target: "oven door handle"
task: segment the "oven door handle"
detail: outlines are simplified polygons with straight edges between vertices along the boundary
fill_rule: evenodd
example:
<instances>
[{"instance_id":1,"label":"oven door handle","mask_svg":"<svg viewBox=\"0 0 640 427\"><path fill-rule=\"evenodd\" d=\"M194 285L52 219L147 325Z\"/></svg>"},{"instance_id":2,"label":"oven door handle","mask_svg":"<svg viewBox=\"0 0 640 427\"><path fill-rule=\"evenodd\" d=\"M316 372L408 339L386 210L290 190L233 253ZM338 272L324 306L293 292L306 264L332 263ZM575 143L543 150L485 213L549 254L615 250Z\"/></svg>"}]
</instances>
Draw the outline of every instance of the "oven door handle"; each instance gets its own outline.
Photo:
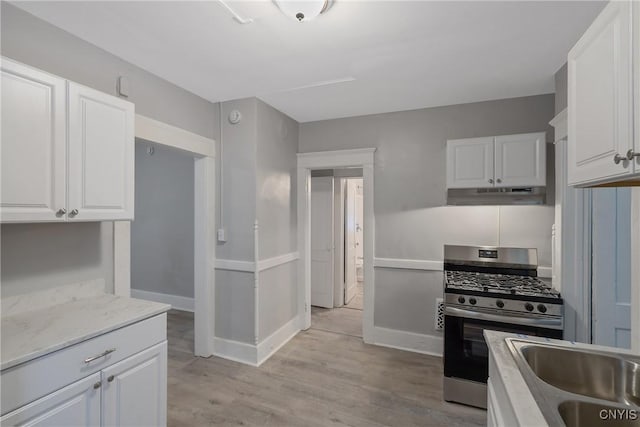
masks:
<instances>
[{"instance_id":1,"label":"oven door handle","mask_svg":"<svg viewBox=\"0 0 640 427\"><path fill-rule=\"evenodd\" d=\"M445 315L466 318L490 321L504 323L509 323L528 326L552 328L553 329L563 329L563 323L562 318L527 318L523 317L498 315L461 309L453 307L445 307Z\"/></svg>"}]
</instances>

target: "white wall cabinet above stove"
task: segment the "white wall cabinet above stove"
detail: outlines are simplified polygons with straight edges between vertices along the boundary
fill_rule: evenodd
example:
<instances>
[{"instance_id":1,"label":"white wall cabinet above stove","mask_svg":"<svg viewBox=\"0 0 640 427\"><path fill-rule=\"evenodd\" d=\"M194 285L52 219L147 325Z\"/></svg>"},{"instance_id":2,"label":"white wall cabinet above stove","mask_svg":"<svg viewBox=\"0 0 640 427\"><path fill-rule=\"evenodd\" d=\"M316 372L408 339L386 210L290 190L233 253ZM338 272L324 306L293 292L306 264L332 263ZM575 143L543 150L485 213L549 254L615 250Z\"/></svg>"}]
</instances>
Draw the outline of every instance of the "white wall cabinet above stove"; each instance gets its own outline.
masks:
<instances>
[{"instance_id":1,"label":"white wall cabinet above stove","mask_svg":"<svg viewBox=\"0 0 640 427\"><path fill-rule=\"evenodd\" d=\"M123 220L134 219L134 105L127 101L77 84L2 57L2 141L0 219L4 222L52 222Z\"/></svg>"},{"instance_id":2,"label":"white wall cabinet above stove","mask_svg":"<svg viewBox=\"0 0 640 427\"><path fill-rule=\"evenodd\" d=\"M634 113L632 89L635 83L636 97L640 86L638 74L640 67L640 37L637 33L640 29L639 10L629 1L614 1L607 5L568 54L568 183L574 186L589 186L638 178L640 174L640 158L633 155L640 152L640 143L637 134L634 142L633 136L634 116L638 122L638 106Z\"/></svg>"},{"instance_id":3,"label":"white wall cabinet above stove","mask_svg":"<svg viewBox=\"0 0 640 427\"><path fill-rule=\"evenodd\" d=\"M545 132L452 140L447 140L447 188L498 188L521 187L544 187L546 183L546 157Z\"/></svg>"}]
</instances>

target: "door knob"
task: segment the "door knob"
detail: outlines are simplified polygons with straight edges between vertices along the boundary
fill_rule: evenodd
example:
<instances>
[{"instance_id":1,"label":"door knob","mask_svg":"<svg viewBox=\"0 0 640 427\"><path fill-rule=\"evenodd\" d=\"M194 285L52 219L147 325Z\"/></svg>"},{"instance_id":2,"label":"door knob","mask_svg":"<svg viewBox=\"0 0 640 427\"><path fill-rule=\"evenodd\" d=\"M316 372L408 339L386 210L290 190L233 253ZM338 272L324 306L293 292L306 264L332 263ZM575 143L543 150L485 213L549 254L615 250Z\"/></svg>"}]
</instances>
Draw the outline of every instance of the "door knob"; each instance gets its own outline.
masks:
<instances>
[{"instance_id":1,"label":"door knob","mask_svg":"<svg viewBox=\"0 0 640 427\"><path fill-rule=\"evenodd\" d=\"M60 209L56 212L57 217L58 216L62 216L66 214L67 212L65 208L62 208Z\"/></svg>"},{"instance_id":2,"label":"door knob","mask_svg":"<svg viewBox=\"0 0 640 427\"><path fill-rule=\"evenodd\" d=\"M497 183L501 183L502 181L499 177L496 181Z\"/></svg>"},{"instance_id":3,"label":"door knob","mask_svg":"<svg viewBox=\"0 0 640 427\"><path fill-rule=\"evenodd\" d=\"M79 213L78 209L73 209L70 213L71 216L75 216L79 214Z\"/></svg>"},{"instance_id":4,"label":"door knob","mask_svg":"<svg viewBox=\"0 0 640 427\"><path fill-rule=\"evenodd\" d=\"M636 157L640 157L640 152L638 153L634 152L634 150L632 149L630 149L627 151L626 158L631 161Z\"/></svg>"},{"instance_id":5,"label":"door knob","mask_svg":"<svg viewBox=\"0 0 640 427\"><path fill-rule=\"evenodd\" d=\"M114 379L114 375L110 375L107 379L108 382L112 382Z\"/></svg>"},{"instance_id":6,"label":"door knob","mask_svg":"<svg viewBox=\"0 0 640 427\"><path fill-rule=\"evenodd\" d=\"M99 381L97 382L93 385L94 390L95 389L96 389L100 388L102 384L101 381Z\"/></svg>"},{"instance_id":7,"label":"door knob","mask_svg":"<svg viewBox=\"0 0 640 427\"><path fill-rule=\"evenodd\" d=\"M493 179L489 179L488 181L491 185L492 183L493 185L494 181Z\"/></svg>"},{"instance_id":8,"label":"door knob","mask_svg":"<svg viewBox=\"0 0 640 427\"><path fill-rule=\"evenodd\" d=\"M618 164L622 161L627 160L627 157L623 156L622 156L618 153L617 152L614 156L613 160L615 164Z\"/></svg>"}]
</instances>

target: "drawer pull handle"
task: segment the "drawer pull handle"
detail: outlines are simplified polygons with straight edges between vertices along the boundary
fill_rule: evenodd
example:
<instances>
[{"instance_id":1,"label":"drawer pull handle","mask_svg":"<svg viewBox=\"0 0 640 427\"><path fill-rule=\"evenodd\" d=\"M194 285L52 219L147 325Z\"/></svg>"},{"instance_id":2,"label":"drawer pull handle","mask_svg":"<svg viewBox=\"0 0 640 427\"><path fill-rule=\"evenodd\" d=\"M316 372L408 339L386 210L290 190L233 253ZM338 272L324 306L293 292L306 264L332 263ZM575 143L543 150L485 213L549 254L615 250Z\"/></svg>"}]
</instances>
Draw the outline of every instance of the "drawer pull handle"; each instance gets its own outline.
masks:
<instances>
[{"instance_id":1,"label":"drawer pull handle","mask_svg":"<svg viewBox=\"0 0 640 427\"><path fill-rule=\"evenodd\" d=\"M84 360L84 363L87 364L93 361L106 356L111 353L115 352L117 350L114 348L106 350L104 352L98 355L90 357Z\"/></svg>"}]
</instances>

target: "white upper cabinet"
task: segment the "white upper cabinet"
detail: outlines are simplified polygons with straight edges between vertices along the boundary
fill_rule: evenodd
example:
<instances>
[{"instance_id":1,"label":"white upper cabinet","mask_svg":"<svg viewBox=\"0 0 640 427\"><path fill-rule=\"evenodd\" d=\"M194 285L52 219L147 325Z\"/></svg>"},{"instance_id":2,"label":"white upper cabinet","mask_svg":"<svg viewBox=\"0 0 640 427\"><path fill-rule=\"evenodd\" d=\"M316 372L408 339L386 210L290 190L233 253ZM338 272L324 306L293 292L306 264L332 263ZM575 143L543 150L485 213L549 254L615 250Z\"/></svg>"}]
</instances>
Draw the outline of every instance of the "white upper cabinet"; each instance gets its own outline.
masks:
<instances>
[{"instance_id":1,"label":"white upper cabinet","mask_svg":"<svg viewBox=\"0 0 640 427\"><path fill-rule=\"evenodd\" d=\"M509 135L493 137L472 138L447 141L447 188L451 189L472 188L541 187L546 186L546 155L545 132L536 133Z\"/></svg>"},{"instance_id":2,"label":"white upper cabinet","mask_svg":"<svg viewBox=\"0 0 640 427\"><path fill-rule=\"evenodd\" d=\"M95 90L69 82L68 86L69 136L69 187L68 199L70 221L120 220L133 218L134 195L134 107L131 103Z\"/></svg>"},{"instance_id":3,"label":"white upper cabinet","mask_svg":"<svg viewBox=\"0 0 640 427\"><path fill-rule=\"evenodd\" d=\"M634 159L627 159L627 155L633 155L633 128L632 81L633 68L632 41L632 1L613 1L608 4L568 54L568 181L570 185L592 185L623 180L634 177L634 172L640 172L640 168L634 168ZM634 51L637 57L638 46Z\"/></svg>"},{"instance_id":4,"label":"white upper cabinet","mask_svg":"<svg viewBox=\"0 0 640 427\"><path fill-rule=\"evenodd\" d=\"M484 137L482 138L472 138L447 141L447 188L480 188L493 187L494 181L494 137Z\"/></svg>"},{"instance_id":5,"label":"white upper cabinet","mask_svg":"<svg viewBox=\"0 0 640 427\"><path fill-rule=\"evenodd\" d=\"M546 185L546 149L545 132L502 136L495 137L495 187L538 187Z\"/></svg>"},{"instance_id":6,"label":"white upper cabinet","mask_svg":"<svg viewBox=\"0 0 640 427\"><path fill-rule=\"evenodd\" d=\"M15 62L3 59L1 65L1 196L0 212L4 221L64 221L66 205L66 163L65 80L24 66Z\"/></svg>"},{"instance_id":7,"label":"white upper cabinet","mask_svg":"<svg viewBox=\"0 0 640 427\"><path fill-rule=\"evenodd\" d=\"M134 219L134 105L127 101L65 80L2 57L2 191L0 199L0 217L3 223L14 222L99 221Z\"/></svg>"}]
</instances>

